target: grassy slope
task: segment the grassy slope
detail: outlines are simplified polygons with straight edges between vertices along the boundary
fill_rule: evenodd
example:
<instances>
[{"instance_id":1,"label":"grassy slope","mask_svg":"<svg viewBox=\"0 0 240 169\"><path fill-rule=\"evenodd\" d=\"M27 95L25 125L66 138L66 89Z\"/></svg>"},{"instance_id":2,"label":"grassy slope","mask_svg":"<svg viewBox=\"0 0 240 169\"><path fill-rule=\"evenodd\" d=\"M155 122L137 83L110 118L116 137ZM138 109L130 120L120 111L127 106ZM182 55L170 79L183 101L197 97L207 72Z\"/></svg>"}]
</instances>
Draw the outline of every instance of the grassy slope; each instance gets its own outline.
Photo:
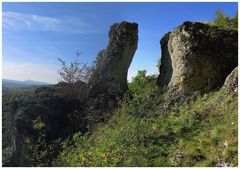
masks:
<instances>
[{"instance_id":1,"label":"grassy slope","mask_svg":"<svg viewBox=\"0 0 240 169\"><path fill-rule=\"evenodd\" d=\"M64 166L214 166L221 161L230 162L232 165L237 166L237 133L238 129L237 122L238 117L237 96L233 94L226 95L223 90L205 95L200 97L191 103L185 104L160 117L155 114L158 108L157 106L162 100L162 94L155 86L151 85L145 87L140 94L137 94L131 101L126 97L107 124L100 126L92 133L86 135L75 134L72 141L74 146L67 146L55 162L55 165Z\"/></svg>"}]
</instances>

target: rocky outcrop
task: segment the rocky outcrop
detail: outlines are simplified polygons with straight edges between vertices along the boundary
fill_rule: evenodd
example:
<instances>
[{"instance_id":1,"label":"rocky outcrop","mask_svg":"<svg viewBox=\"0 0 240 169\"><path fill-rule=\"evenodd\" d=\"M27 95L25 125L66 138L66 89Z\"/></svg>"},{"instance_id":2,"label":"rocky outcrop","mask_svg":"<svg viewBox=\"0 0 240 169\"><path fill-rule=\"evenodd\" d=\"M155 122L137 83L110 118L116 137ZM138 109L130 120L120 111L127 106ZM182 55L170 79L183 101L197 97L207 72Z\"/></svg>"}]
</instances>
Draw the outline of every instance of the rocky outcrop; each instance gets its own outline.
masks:
<instances>
[{"instance_id":1,"label":"rocky outcrop","mask_svg":"<svg viewBox=\"0 0 240 169\"><path fill-rule=\"evenodd\" d=\"M46 144L51 144L51 142L60 138L64 138L73 133L77 131L86 132L86 125L85 123L86 117L79 101L79 100L63 97L58 94L56 90L57 87L43 87L36 89L34 93L27 95L23 98L19 98L11 103L9 113L11 113L11 116L3 121L3 125L10 131L3 132L4 144L3 148L4 152L6 152L3 156L3 166L30 166L35 165L28 159L29 155L31 157L28 150L29 143L26 142L27 139L33 140L37 142L38 138L43 136L39 134L39 129L35 127L34 123L39 118L41 122L47 128L43 139L46 141ZM10 122L11 126L7 124ZM11 136L11 138L5 139ZM54 156L50 157L54 159ZM7 141L9 143L5 143Z\"/></svg>"},{"instance_id":2,"label":"rocky outcrop","mask_svg":"<svg viewBox=\"0 0 240 169\"><path fill-rule=\"evenodd\" d=\"M89 82L89 97L95 97L100 94L105 94L118 96L123 94L127 89L127 77L128 69L130 65L135 52L137 48L138 38L138 26L136 23L123 22L117 23L112 25L109 32L109 42L107 48L99 52L96 63L96 67L94 71L91 79Z\"/></svg>"},{"instance_id":3,"label":"rocky outcrop","mask_svg":"<svg viewBox=\"0 0 240 169\"><path fill-rule=\"evenodd\" d=\"M227 77L224 84L223 89L224 87L227 92L228 93L233 92L237 93L238 91L238 67L236 67Z\"/></svg>"},{"instance_id":4,"label":"rocky outcrop","mask_svg":"<svg viewBox=\"0 0 240 169\"><path fill-rule=\"evenodd\" d=\"M116 96L123 95L127 88L127 72L137 47L138 37L138 26L136 23L121 22L121 23L112 25L110 29L109 36L110 40L107 48L99 53L97 57L96 67L88 84L80 81L70 85L63 83L57 85L51 88L47 87L37 88L32 96L27 96L17 102L14 101L15 106L14 110L9 110L13 116L9 116L8 122L4 122L5 129L4 132L4 151L8 153L3 154L3 166L28 166L35 165L26 157L31 156L28 151L28 145L25 141L29 139L35 143L40 135L35 127L34 122L40 119L46 128L46 132L44 138L46 145L61 138L68 137L69 135L78 131L85 133L89 128L90 124L94 120L95 123L104 121L109 115L110 109L115 108ZM57 155L54 150L52 154ZM54 159L54 156L49 157Z\"/></svg>"},{"instance_id":5,"label":"rocky outcrop","mask_svg":"<svg viewBox=\"0 0 240 169\"><path fill-rule=\"evenodd\" d=\"M158 78L158 84L162 87L166 86L173 90L190 94L199 91L204 92L216 89L222 86L227 76L238 64L238 32L234 30L226 30L218 27L196 22L185 22L171 32L167 33L161 40L162 57L161 58L160 74Z\"/></svg>"}]
</instances>

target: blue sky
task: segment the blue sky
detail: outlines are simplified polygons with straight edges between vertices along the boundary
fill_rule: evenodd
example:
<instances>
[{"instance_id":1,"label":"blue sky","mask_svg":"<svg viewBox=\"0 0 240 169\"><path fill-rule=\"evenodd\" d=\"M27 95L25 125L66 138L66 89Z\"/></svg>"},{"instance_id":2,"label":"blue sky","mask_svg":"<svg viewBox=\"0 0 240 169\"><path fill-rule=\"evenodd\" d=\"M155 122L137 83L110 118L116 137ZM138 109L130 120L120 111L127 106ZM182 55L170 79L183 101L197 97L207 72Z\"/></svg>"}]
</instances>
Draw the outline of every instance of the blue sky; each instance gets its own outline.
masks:
<instances>
[{"instance_id":1,"label":"blue sky","mask_svg":"<svg viewBox=\"0 0 240 169\"><path fill-rule=\"evenodd\" d=\"M97 3L90 2L86 3L81 2L75 3L9 3L5 2L2 7L3 23L3 78L19 80L34 80L55 83L58 81L57 70L60 66L56 58L60 57L69 62L75 59L75 52L78 50L84 53L79 57L83 63L91 63L95 58L98 52L106 47L108 42L108 35L109 27L114 23L124 21L137 22L139 25L139 38L138 47L128 73L128 79L136 75L138 70L146 70L151 74L159 72L156 64L161 55L160 42L161 37L166 33L173 30L173 28L181 24L185 21L208 21L214 19L214 14L217 9L221 9L230 16L233 16L237 10L237 3L218 3L214 2L210 3L193 3L195 2L181 3L172 2L165 3L161 2L157 3Z\"/></svg>"}]
</instances>

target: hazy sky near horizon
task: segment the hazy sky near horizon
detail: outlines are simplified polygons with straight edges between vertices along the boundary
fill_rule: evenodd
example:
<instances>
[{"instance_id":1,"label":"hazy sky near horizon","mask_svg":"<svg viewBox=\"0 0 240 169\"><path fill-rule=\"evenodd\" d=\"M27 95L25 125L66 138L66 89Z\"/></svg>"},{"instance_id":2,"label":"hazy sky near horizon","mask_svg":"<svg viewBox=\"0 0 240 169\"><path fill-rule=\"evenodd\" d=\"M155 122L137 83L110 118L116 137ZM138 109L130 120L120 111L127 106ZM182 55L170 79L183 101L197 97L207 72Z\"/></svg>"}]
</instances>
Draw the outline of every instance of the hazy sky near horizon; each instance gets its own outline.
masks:
<instances>
[{"instance_id":1,"label":"hazy sky near horizon","mask_svg":"<svg viewBox=\"0 0 240 169\"><path fill-rule=\"evenodd\" d=\"M57 83L57 71L60 67L60 63L56 60L59 57L69 62L75 60L75 52L78 50L84 53L79 58L85 63L92 63L100 50L106 48L108 41L108 35L109 27L114 23L124 21L137 22L139 25L139 38L138 47L128 73L128 79L136 75L138 70L147 70L148 73L158 73L157 62L161 55L160 44L160 40L167 32L171 31L177 26L181 24L185 21L208 21L213 19L216 10L220 9L230 16L234 16L237 10L237 2L211 2L206 3L186 2L185 3L179 2L134 3L98 3L92 2L86 3L82 2L68 3L52 3L48 2L21 3L4 2L2 8L2 18L3 30L2 34L3 56L3 78L18 80L33 80L53 83Z\"/></svg>"}]
</instances>

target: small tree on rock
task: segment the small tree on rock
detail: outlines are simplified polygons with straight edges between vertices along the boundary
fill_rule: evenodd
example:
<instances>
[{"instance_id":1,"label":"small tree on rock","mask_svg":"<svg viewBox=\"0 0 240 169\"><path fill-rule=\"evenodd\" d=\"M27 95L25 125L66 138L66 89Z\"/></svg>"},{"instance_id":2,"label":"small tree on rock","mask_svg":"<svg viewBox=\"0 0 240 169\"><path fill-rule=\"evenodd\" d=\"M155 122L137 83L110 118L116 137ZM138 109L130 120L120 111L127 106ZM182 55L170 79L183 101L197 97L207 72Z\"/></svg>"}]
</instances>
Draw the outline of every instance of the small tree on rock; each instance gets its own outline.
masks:
<instances>
[{"instance_id":1,"label":"small tree on rock","mask_svg":"<svg viewBox=\"0 0 240 169\"><path fill-rule=\"evenodd\" d=\"M68 65L67 64L63 59L59 58L57 59L60 61L61 65L61 69L58 70L58 74L60 75L59 83L58 84L60 88L59 92L65 96L73 97L74 98L79 97L79 95L81 95L80 91L82 91L81 88L84 88L88 82L92 74L93 68L93 66L89 66L86 64L82 64L79 60L79 55L82 53L78 52L76 54L76 60L72 62Z\"/></svg>"},{"instance_id":2,"label":"small tree on rock","mask_svg":"<svg viewBox=\"0 0 240 169\"><path fill-rule=\"evenodd\" d=\"M217 10L215 13L215 19L213 21L215 25L226 28L231 29L238 29L238 10L235 15L235 16L231 18L227 15L224 14L222 10Z\"/></svg>"}]
</instances>

